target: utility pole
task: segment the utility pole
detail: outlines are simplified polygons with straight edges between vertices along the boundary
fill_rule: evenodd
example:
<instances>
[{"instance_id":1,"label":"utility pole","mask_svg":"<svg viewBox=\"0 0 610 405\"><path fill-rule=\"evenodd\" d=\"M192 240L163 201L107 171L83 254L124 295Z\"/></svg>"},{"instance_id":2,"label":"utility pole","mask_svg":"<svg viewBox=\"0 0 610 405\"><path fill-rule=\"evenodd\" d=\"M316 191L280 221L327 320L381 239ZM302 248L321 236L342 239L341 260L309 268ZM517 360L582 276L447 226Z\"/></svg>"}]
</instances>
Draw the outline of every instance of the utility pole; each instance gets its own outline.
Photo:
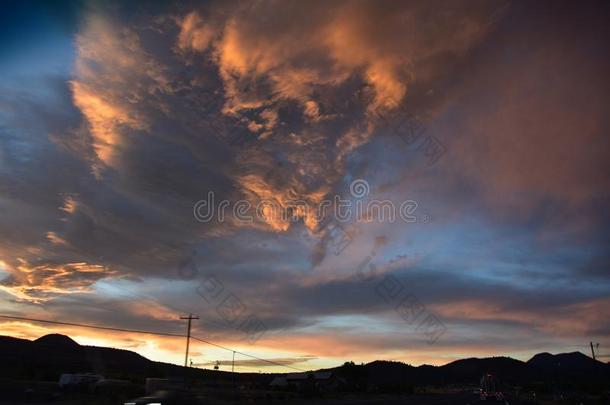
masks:
<instances>
[{"instance_id":1,"label":"utility pole","mask_svg":"<svg viewBox=\"0 0 610 405\"><path fill-rule=\"evenodd\" d=\"M237 401L237 389L235 381L234 362L235 364L235 351L233 351L232 364L232 380L234 391L235 398Z\"/></svg>"},{"instance_id":2,"label":"utility pole","mask_svg":"<svg viewBox=\"0 0 610 405\"><path fill-rule=\"evenodd\" d=\"M191 314L190 313L188 317L180 317L181 320L188 320L187 333L186 347L185 360L184 366L188 368L188 358L190 341L191 331L191 321L194 319L199 319L199 317L195 317Z\"/></svg>"},{"instance_id":3,"label":"utility pole","mask_svg":"<svg viewBox=\"0 0 610 405\"><path fill-rule=\"evenodd\" d=\"M594 351L593 343L594 342L590 341L590 346L593 360L596 360L595 352Z\"/></svg>"}]
</instances>

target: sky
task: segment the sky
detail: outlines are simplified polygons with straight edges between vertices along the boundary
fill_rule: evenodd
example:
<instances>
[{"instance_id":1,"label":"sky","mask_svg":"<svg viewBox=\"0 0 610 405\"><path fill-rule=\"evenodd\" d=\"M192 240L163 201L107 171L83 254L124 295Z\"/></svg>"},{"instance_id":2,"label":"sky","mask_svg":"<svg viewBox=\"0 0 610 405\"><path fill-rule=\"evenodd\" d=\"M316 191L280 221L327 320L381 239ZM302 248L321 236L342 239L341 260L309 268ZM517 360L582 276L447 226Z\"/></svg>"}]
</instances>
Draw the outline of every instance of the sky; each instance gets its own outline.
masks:
<instances>
[{"instance_id":1,"label":"sky","mask_svg":"<svg viewBox=\"0 0 610 405\"><path fill-rule=\"evenodd\" d=\"M303 370L384 359L414 364L444 364L459 358L504 355L526 360L537 352L587 352L590 340L610 354L610 175L609 5L602 2L516 2L464 1L301 1L141 3L121 2L28 2L3 7L0 55L0 313L4 315L184 335L184 316L194 313L192 335L216 344ZM185 338L103 330L0 318L0 334L33 339L48 333L66 333L80 343L130 349L155 360L183 363ZM188 360L208 368L217 362L226 370L233 352L194 340ZM287 371L238 354L237 371Z\"/></svg>"}]
</instances>

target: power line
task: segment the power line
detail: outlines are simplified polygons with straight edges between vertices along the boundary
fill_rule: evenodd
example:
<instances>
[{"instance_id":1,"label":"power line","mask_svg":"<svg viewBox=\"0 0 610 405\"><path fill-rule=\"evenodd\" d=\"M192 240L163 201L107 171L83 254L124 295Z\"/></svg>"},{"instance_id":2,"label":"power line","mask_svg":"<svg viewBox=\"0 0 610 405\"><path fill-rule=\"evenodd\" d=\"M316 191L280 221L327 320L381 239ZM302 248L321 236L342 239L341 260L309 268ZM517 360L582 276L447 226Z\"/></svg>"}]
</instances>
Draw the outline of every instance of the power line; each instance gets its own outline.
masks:
<instances>
[{"instance_id":1,"label":"power line","mask_svg":"<svg viewBox=\"0 0 610 405\"><path fill-rule=\"evenodd\" d=\"M55 321L36 318L13 316L0 314L0 318L25 321L62 325L71 326L82 327L94 329L133 333L149 334L153 335L177 337L185 337L187 335L172 333L149 331L134 329L119 328L77 323L69 322ZM232 349L192 335L189 337L202 343L208 344L219 348L225 350L271 364L282 367L288 368L302 372L307 371L295 367L265 359L243 352Z\"/></svg>"},{"instance_id":2,"label":"power line","mask_svg":"<svg viewBox=\"0 0 610 405\"><path fill-rule=\"evenodd\" d=\"M199 338L195 336L191 336L191 338L204 343L226 350L231 351L235 353L261 361L271 364L296 370L302 372L306 372L306 370L300 369L295 367L265 359L252 355L225 347L203 339Z\"/></svg>"},{"instance_id":3,"label":"power line","mask_svg":"<svg viewBox=\"0 0 610 405\"><path fill-rule=\"evenodd\" d=\"M0 315L0 318L12 319L15 320L30 321L44 323L64 325L70 326L85 327L95 329L134 333L148 334L165 336L180 337L185 337L185 335L171 333L148 331L140 330L109 327L100 326L88 324L73 323L67 322L56 321L46 320L34 318Z\"/></svg>"},{"instance_id":4,"label":"power line","mask_svg":"<svg viewBox=\"0 0 610 405\"><path fill-rule=\"evenodd\" d=\"M120 293L125 297L131 298L134 296L141 298L144 300L148 300L156 303L163 307L168 308L180 313L189 313L193 311L171 305L151 295L141 293L127 287L121 285ZM215 321L212 319L205 319L205 324L221 327L227 326L220 322Z\"/></svg>"},{"instance_id":5,"label":"power line","mask_svg":"<svg viewBox=\"0 0 610 405\"><path fill-rule=\"evenodd\" d=\"M147 294L143 294L132 289L123 286L120 291L126 291L130 294L123 294L128 297L137 296L145 300L149 300L154 302L160 305L171 309L178 312L185 313L190 313L190 311L170 305L157 299L157 298ZM223 324L206 318L206 323L221 327L224 326ZM216 345L217 346L226 350L232 351L235 353L240 353L235 351L232 349ZM288 367L300 371L306 371L285 365L281 365L284 367ZM187 358L188 354L189 338L187 334ZM257 359L259 358L251 356L244 353L241 354ZM187 363L188 361L185 357L185 367L188 366ZM204 343L213 344L212 343L205 341ZM264 359L260 359L258 360L268 361ZM189 330L190 328L190 319L189 321ZM184 335L175 335L181 337ZM180 318L183 319L189 319L187 318Z\"/></svg>"}]
</instances>

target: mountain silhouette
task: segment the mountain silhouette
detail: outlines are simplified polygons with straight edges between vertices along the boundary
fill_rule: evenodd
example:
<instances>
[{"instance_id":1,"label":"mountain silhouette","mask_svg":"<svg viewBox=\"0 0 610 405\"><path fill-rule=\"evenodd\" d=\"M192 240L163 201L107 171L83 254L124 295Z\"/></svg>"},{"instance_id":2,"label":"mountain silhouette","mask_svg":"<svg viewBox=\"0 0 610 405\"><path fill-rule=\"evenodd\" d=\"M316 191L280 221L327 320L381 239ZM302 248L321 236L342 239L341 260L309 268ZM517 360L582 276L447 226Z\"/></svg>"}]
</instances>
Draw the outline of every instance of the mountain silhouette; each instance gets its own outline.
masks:
<instances>
[{"instance_id":1,"label":"mountain silhouette","mask_svg":"<svg viewBox=\"0 0 610 405\"><path fill-rule=\"evenodd\" d=\"M332 372L346 381L348 388L355 390L404 391L416 386L435 385L440 386L454 384L476 385L483 374L492 373L502 381L512 385L545 384L550 387L559 384L564 388L578 388L607 387L610 380L610 365L596 361L579 352L558 354L540 353L525 362L507 357L473 358L457 360L442 366L421 365L416 367L405 363L392 361L377 361L359 365L349 362L339 367L323 370ZM111 348L80 345L69 337L58 334L44 336L33 341L0 335L0 378L57 381L62 373L99 373L109 378L122 378L141 382L147 377L173 377L178 376L218 381L231 380L231 373L221 371L190 368L150 360L132 351ZM239 380L263 384L268 384L275 374L240 373L236 376Z\"/></svg>"},{"instance_id":2,"label":"mountain silhouette","mask_svg":"<svg viewBox=\"0 0 610 405\"><path fill-rule=\"evenodd\" d=\"M79 346L79 344L69 337L64 335L58 334L49 334L41 337L35 340L34 339L34 343L38 344L54 346L59 347L69 347L73 348Z\"/></svg>"},{"instance_id":3,"label":"mountain silhouette","mask_svg":"<svg viewBox=\"0 0 610 405\"><path fill-rule=\"evenodd\" d=\"M122 378L141 382L144 378L149 377L209 377L210 373L214 373L214 379L229 379L228 373L217 371L186 368L172 364L152 361L132 351L105 347L85 346L79 344L67 336L56 334L44 336L33 341L5 336L0 336L0 378L6 378L51 381L57 381L62 373L90 373L101 374L108 378Z\"/></svg>"},{"instance_id":4,"label":"mountain silhouette","mask_svg":"<svg viewBox=\"0 0 610 405\"><path fill-rule=\"evenodd\" d=\"M529 360L528 360L527 364L537 368L547 370L563 368L568 368L576 371L587 370L593 367L597 367L603 363L596 361L580 352L573 352L571 353L565 353L554 355L547 353L541 353L536 355Z\"/></svg>"},{"instance_id":5,"label":"mountain silhouette","mask_svg":"<svg viewBox=\"0 0 610 405\"><path fill-rule=\"evenodd\" d=\"M556 354L543 353L536 355L526 362L507 357L473 358L457 360L442 366L423 365L416 367L401 362L379 361L361 365L346 363L340 367L329 369L348 381L351 386L357 388L365 386L375 387L382 391L392 391L400 388L431 385L442 386L454 384L465 385L477 385L481 376L487 373L493 374L504 384L552 390L558 387L565 390L573 389L610 388L610 365L596 361L579 352Z\"/></svg>"}]
</instances>

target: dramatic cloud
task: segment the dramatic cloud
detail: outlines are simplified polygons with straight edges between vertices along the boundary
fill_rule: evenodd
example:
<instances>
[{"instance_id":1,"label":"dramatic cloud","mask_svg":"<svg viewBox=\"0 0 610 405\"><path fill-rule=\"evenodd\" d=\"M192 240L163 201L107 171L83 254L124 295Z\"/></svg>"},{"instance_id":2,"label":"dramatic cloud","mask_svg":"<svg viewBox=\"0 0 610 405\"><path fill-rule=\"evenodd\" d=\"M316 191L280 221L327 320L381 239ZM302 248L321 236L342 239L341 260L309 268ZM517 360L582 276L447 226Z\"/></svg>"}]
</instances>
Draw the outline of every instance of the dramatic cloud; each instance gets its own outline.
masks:
<instances>
[{"instance_id":1,"label":"dramatic cloud","mask_svg":"<svg viewBox=\"0 0 610 405\"><path fill-rule=\"evenodd\" d=\"M607 16L592 7L476 1L403 2L341 1L331 2L264 1L188 3L173 6L87 5L69 34L61 33L9 52L11 57L0 68L0 295L4 313L175 333L185 330L179 314L198 313L202 322L193 324L195 335L299 367L325 367L351 360L397 359L438 364L463 356L497 354L530 355L532 350L557 351L593 339L610 344L608 265L609 140ZM182 362L182 339L154 338L10 321L1 324L5 332L29 338L51 331L65 331L84 343L130 347L154 358ZM447 332L433 346L379 294L378 282L390 277L444 323ZM210 277L244 308L264 324L265 331L255 345L218 310L219 302L207 302L200 290ZM377 201L378 207L409 202L413 221L376 219L378 212L368 208L360 219L342 222L320 206L337 197L353 202ZM194 362L226 365L227 353L196 343ZM437 142L444 153L432 161L423 140ZM366 180L366 195L356 198L350 186L355 179ZM335 225L342 225L350 243L338 250ZM265 366L256 361L239 359L240 371ZM237 202L253 220L236 217ZM209 222L193 216L208 212Z\"/></svg>"},{"instance_id":2,"label":"dramatic cloud","mask_svg":"<svg viewBox=\"0 0 610 405\"><path fill-rule=\"evenodd\" d=\"M97 158L93 168L99 177L101 166L122 170L129 168L130 146L149 136L185 145L200 160L202 144L189 135L210 121L223 143L229 135L218 129L223 121L238 126L229 137L242 137L248 144L234 146L227 173L241 186L239 191L255 205L264 199L276 203L284 210L290 209L290 201L303 201L308 209L294 212L295 218L303 220L310 230L316 230L319 221L310 214L345 174L345 160L351 152L370 138L372 123L365 113L354 124L353 117L359 108L370 111L395 108L405 96L408 84L421 73L425 81L439 66L434 61L442 57L443 62L461 56L488 31L499 8L484 2L465 8L455 3L441 16L430 15L427 7L388 4L385 8L373 7L372 3L337 3L330 8L287 3L230 6L222 10L192 11L180 19L174 54L168 54L168 50L150 43L152 35L165 34L164 41L173 32L165 20L158 20L153 33L143 20L129 26L116 22L116 16L99 11L84 20L84 29L77 36L77 56L72 87L75 105L82 111L93 138L91 147ZM356 94L350 107L334 104L330 94L342 89ZM219 106L199 97L203 91L219 95L224 104L219 111L226 117L213 115ZM286 231L291 223L271 216L263 218L275 231ZM212 116L202 121L200 113L211 109ZM185 74L185 65L202 71ZM222 82L222 93L212 86L215 82ZM284 164L281 170L273 170L278 161ZM172 127L173 136L162 132ZM300 108L302 113L296 116L293 108ZM313 21L315 25L293 22ZM203 54L199 58L187 51ZM375 24L364 23L372 17ZM209 63L217 65L213 71Z\"/></svg>"}]
</instances>

